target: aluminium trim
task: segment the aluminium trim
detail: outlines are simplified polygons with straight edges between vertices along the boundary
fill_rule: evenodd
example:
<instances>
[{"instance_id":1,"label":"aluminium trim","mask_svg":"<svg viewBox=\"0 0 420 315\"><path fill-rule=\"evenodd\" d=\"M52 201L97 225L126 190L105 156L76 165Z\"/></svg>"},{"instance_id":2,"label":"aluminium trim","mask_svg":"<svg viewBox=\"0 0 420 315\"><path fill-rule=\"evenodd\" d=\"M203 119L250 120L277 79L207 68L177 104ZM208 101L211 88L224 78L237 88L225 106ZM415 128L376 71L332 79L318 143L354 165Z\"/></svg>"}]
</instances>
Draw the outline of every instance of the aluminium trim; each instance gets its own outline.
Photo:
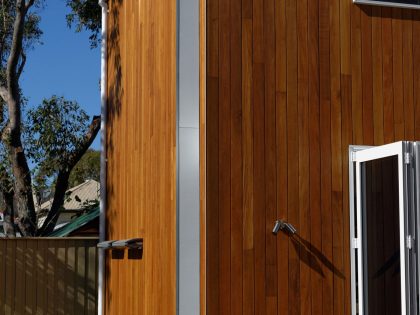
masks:
<instances>
[{"instance_id":1,"label":"aluminium trim","mask_svg":"<svg viewBox=\"0 0 420 315\"><path fill-rule=\"evenodd\" d=\"M106 201L107 197L106 184L106 166L107 162L106 155L106 140L107 96L107 34L108 36L107 30L108 6L106 0L99 0L98 4L101 8L101 141L100 172L100 188L101 192L100 197L99 233L100 242L105 241L106 235ZM105 312L105 305L104 301L105 293L105 255L104 250L98 250L98 310L97 315L103 315Z\"/></svg>"},{"instance_id":2,"label":"aluminium trim","mask_svg":"<svg viewBox=\"0 0 420 315\"><path fill-rule=\"evenodd\" d=\"M418 5L408 4L392 2L379 1L365 0L353 0L353 3L356 4L369 5L378 6L382 6L399 8L412 9L416 9L416 10L420 9L420 4Z\"/></svg>"},{"instance_id":3,"label":"aluminium trim","mask_svg":"<svg viewBox=\"0 0 420 315\"><path fill-rule=\"evenodd\" d=\"M356 307L356 298L357 294L356 287L356 256L356 250L355 246L357 245L357 251L360 247L360 239L354 243L354 240L356 240L355 233L355 202L355 180L354 176L355 170L355 166L356 152L367 149L372 148L371 146L350 145L349 148L349 194L350 216L350 247L351 269L351 309L352 315L358 314Z\"/></svg>"}]
</instances>

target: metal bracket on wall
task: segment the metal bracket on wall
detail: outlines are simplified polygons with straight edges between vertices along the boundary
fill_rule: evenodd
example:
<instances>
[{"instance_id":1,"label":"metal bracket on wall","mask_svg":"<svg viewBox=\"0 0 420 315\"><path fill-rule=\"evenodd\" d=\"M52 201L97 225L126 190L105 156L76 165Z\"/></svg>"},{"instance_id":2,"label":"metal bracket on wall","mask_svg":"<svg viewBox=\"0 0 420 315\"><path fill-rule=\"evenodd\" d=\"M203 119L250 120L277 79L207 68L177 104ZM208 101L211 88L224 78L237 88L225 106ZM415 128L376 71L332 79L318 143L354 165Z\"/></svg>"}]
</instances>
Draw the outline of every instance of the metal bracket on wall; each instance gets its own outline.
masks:
<instances>
[{"instance_id":1,"label":"metal bracket on wall","mask_svg":"<svg viewBox=\"0 0 420 315\"><path fill-rule=\"evenodd\" d=\"M131 238L133 239L119 240L113 240L101 242L97 244L97 248L104 249L126 249L124 248L132 249L136 249L140 250L143 249L143 239L141 238Z\"/></svg>"},{"instance_id":2,"label":"metal bracket on wall","mask_svg":"<svg viewBox=\"0 0 420 315\"><path fill-rule=\"evenodd\" d=\"M295 227L291 224L281 220L277 220L272 231L273 234L277 235L280 230L292 235L296 233L297 231Z\"/></svg>"}]
</instances>

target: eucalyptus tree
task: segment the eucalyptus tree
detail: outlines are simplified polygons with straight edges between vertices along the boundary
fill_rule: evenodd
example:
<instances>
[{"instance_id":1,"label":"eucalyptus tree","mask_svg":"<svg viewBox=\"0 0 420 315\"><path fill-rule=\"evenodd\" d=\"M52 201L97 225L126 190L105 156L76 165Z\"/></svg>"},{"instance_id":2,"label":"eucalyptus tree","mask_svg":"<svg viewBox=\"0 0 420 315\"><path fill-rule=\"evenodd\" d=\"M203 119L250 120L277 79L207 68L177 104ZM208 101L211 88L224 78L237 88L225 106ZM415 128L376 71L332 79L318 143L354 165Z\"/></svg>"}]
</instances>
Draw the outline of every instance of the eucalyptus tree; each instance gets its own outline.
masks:
<instances>
[{"instance_id":1,"label":"eucalyptus tree","mask_svg":"<svg viewBox=\"0 0 420 315\"><path fill-rule=\"evenodd\" d=\"M100 117L95 115L89 123L89 118L76 102L68 101L63 98L54 96L23 114L27 102L20 87L20 79L25 67L27 56L26 52L40 42L41 35L39 11L47 1L39 0L0 0L0 159L0 205L2 205L4 216L4 229L7 236L15 236L17 230L24 236L46 235L53 230L63 203L71 171L95 139L100 127ZM92 31L91 44L97 43L99 30L86 23L93 20L91 15L86 19L83 15L85 6L94 2L90 0L68 0L67 4L73 11L66 17L69 25L75 24L78 32L84 27ZM52 187L53 202L43 226L38 229L33 193L48 182ZM90 10L99 11L99 7L89 6Z\"/></svg>"}]
</instances>

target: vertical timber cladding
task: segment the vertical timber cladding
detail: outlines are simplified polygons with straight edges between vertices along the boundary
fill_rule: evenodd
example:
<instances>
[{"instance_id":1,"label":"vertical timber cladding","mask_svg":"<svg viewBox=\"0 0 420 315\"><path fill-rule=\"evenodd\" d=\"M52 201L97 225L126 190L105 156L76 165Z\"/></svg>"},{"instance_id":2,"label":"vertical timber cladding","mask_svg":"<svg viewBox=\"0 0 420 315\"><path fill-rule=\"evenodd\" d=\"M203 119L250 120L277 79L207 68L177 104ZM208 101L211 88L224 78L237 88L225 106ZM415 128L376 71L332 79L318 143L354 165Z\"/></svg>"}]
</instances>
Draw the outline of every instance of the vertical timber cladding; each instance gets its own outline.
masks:
<instances>
[{"instance_id":1,"label":"vertical timber cladding","mask_svg":"<svg viewBox=\"0 0 420 315\"><path fill-rule=\"evenodd\" d=\"M207 0L206 11L206 292L206 314L350 314L349 204L348 195L348 145L377 145L402 140L420 140L420 40L420 11L356 5L350 0ZM281 233L276 237L270 233L276 218L286 219L297 228L298 235L292 239Z\"/></svg>"},{"instance_id":2,"label":"vertical timber cladding","mask_svg":"<svg viewBox=\"0 0 420 315\"><path fill-rule=\"evenodd\" d=\"M126 251L123 259L107 255L105 308L107 314L175 314L176 308L176 104L176 1L168 0L109 0L108 45L108 113L107 136L107 239L123 239L137 237L144 237L144 251L141 259L131 259Z\"/></svg>"}]
</instances>

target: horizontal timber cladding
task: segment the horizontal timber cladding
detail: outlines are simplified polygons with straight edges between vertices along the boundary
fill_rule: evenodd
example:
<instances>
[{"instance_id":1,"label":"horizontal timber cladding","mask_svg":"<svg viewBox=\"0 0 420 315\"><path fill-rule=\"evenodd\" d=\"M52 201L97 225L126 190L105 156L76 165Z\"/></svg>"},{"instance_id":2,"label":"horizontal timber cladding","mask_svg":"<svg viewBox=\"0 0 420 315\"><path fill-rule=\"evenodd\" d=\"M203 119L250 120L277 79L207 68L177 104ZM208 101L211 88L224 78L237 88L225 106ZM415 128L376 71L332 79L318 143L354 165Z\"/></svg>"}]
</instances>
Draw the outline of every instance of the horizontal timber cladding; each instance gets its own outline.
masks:
<instances>
[{"instance_id":1,"label":"horizontal timber cladding","mask_svg":"<svg viewBox=\"0 0 420 315\"><path fill-rule=\"evenodd\" d=\"M420 11L356 5L350 0L207 0L206 9L206 283L206 314L350 314L349 204L348 195L348 148L350 144L378 145L400 140L420 140L420 15ZM287 220L297 228L298 234L292 239L281 233L275 237L271 232L276 218Z\"/></svg>"},{"instance_id":2,"label":"horizontal timber cladding","mask_svg":"<svg viewBox=\"0 0 420 315\"><path fill-rule=\"evenodd\" d=\"M176 304L176 169L175 163L176 145L176 1L168 0L109 0L108 29L108 71L107 174L107 239L114 240L140 237L144 239L144 249L141 257L130 257L128 252L107 255L105 308L108 315L121 314L125 315L138 314L175 314Z\"/></svg>"}]
</instances>

